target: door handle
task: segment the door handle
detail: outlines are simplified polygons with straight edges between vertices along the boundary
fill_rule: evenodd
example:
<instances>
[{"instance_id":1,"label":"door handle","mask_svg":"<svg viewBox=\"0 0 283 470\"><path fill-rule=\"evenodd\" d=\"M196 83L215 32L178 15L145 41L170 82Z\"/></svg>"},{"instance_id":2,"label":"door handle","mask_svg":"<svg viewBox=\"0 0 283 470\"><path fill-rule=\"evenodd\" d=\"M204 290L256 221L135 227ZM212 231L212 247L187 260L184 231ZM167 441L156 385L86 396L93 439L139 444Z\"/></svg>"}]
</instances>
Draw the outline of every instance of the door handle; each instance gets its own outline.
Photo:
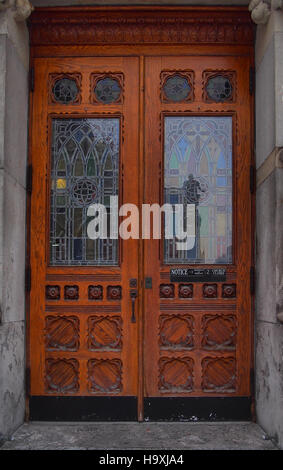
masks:
<instances>
[{"instance_id":1,"label":"door handle","mask_svg":"<svg viewBox=\"0 0 283 470\"><path fill-rule=\"evenodd\" d=\"M135 312L135 302L138 295L138 293L137 289L131 289L130 291L130 295L132 307L132 312L131 321L132 323L136 323Z\"/></svg>"}]
</instances>

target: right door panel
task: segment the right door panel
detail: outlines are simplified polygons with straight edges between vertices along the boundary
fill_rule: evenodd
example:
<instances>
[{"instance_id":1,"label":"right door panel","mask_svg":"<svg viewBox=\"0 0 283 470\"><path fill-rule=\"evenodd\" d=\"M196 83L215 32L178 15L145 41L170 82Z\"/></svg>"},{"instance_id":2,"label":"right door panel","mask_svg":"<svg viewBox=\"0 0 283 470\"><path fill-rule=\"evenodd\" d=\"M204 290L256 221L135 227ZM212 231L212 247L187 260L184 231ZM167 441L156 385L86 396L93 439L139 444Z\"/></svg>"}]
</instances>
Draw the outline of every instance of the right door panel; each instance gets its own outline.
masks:
<instances>
[{"instance_id":1,"label":"right door panel","mask_svg":"<svg viewBox=\"0 0 283 470\"><path fill-rule=\"evenodd\" d=\"M144 240L144 275L153 279L152 289L145 289L145 418L154 419L232 418L231 406L238 416L248 417L250 405L251 336L252 304L250 285L250 270L252 265L250 171L252 143L252 101L249 91L250 59L241 57L150 57L146 59L145 76L145 203L171 204L174 209L177 204L188 204L191 212L183 224L189 231L188 245L181 250L175 235L169 239ZM175 268L189 269L192 276L182 280L170 276L170 271Z\"/></svg>"}]
</instances>

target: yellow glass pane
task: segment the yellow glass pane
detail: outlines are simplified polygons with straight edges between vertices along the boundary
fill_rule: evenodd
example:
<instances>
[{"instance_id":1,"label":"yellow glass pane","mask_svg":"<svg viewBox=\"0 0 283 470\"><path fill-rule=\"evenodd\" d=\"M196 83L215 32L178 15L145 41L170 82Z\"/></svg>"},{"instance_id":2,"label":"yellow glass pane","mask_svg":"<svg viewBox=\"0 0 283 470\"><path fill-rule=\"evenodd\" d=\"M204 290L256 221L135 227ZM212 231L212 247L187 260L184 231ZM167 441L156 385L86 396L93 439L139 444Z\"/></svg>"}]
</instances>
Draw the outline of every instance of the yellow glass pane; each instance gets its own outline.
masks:
<instances>
[{"instance_id":1,"label":"yellow glass pane","mask_svg":"<svg viewBox=\"0 0 283 470\"><path fill-rule=\"evenodd\" d=\"M60 178L61 179L57 179L56 185L57 189L65 189L66 187L66 179Z\"/></svg>"}]
</instances>

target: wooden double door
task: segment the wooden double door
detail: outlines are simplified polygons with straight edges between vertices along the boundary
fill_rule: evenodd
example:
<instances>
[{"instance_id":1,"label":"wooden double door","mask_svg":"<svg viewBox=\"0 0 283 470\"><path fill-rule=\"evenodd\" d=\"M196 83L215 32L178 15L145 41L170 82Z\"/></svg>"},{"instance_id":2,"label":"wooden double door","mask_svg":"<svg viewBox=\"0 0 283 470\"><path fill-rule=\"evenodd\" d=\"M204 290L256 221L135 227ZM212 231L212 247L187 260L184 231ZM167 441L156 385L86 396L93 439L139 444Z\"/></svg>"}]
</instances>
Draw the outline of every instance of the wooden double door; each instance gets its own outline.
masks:
<instances>
[{"instance_id":1,"label":"wooden double door","mask_svg":"<svg viewBox=\"0 0 283 470\"><path fill-rule=\"evenodd\" d=\"M251 336L252 304L250 274L252 264L251 241L251 200L250 187L252 99L249 92L250 57L206 55L158 55L144 56L49 58L34 58L34 88L31 111L31 142L32 186L30 216L30 252L31 282L29 309L30 418L55 420L238 419L249 417L251 401ZM182 218L189 235L189 244L180 248L175 226L171 238L165 235L165 217L161 215L161 237L155 229L147 232L146 208L152 206L151 224L159 220L158 206L171 205L175 221L177 206L189 207L189 212ZM100 204L107 227L103 237L95 238L91 227L100 212L94 204ZM117 206L121 214L115 219Z\"/></svg>"}]
</instances>

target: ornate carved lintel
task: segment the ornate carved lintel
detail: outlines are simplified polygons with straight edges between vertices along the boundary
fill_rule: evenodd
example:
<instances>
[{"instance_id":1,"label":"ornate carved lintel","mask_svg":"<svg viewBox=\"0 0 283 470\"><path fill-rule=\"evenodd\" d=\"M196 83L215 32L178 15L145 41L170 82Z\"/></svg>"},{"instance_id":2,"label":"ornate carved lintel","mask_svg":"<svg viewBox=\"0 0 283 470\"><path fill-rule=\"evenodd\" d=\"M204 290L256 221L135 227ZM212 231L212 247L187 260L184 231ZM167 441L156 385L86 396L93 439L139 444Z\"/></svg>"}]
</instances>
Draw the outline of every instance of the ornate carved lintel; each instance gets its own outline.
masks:
<instances>
[{"instance_id":1,"label":"ornate carved lintel","mask_svg":"<svg viewBox=\"0 0 283 470\"><path fill-rule=\"evenodd\" d=\"M31 41L32 46L59 45L71 45L140 44L144 45L161 44L217 44L252 45L254 41L254 33L251 20L248 11L243 9L234 10L217 7L208 11L200 8L188 8L182 7L174 9L174 14L169 7L161 7L157 9L141 7L122 10L114 7L110 10L102 7L88 7L80 10L48 8L43 11L38 9L32 14L29 22Z\"/></svg>"},{"instance_id":2,"label":"ornate carved lintel","mask_svg":"<svg viewBox=\"0 0 283 470\"><path fill-rule=\"evenodd\" d=\"M30 15L34 8L31 3L27 0L0 0L0 10L7 10L9 7L13 13L14 19L17 21L25 21Z\"/></svg>"}]
</instances>

